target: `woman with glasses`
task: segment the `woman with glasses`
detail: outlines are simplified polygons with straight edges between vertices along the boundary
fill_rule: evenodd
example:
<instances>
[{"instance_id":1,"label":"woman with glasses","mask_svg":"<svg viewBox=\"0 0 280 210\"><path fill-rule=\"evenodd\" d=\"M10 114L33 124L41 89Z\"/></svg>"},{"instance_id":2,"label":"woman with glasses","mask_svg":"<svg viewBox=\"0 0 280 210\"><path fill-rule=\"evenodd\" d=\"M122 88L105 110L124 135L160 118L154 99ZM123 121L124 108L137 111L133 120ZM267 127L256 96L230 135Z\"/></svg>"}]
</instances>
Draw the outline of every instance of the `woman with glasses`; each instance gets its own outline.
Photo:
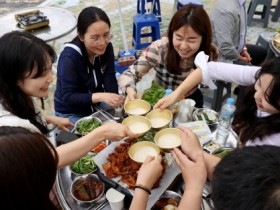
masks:
<instances>
[{"instance_id":1,"label":"woman with glasses","mask_svg":"<svg viewBox=\"0 0 280 210\"><path fill-rule=\"evenodd\" d=\"M77 36L70 42L66 44L59 58L57 72L57 84L54 98L55 104L55 111L57 116L70 118L69 119L74 123L82 117L92 114L94 111L93 105L108 105L116 108L120 106L124 103L124 97L118 95L118 84L115 76L114 59L114 53L112 44L110 41L112 37L110 31L111 23L106 13L98 7L87 7L81 11L78 18L77 29Z\"/></svg>"}]
</instances>

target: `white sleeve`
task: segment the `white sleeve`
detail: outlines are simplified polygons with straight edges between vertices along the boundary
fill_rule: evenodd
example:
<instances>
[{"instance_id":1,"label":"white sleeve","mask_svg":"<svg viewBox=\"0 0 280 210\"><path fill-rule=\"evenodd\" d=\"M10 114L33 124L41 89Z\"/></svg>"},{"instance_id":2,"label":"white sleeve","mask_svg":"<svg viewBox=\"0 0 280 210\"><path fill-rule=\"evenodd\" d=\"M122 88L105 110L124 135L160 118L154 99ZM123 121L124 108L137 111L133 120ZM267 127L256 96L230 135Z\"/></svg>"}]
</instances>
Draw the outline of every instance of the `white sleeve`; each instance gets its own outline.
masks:
<instances>
[{"instance_id":1,"label":"white sleeve","mask_svg":"<svg viewBox=\"0 0 280 210\"><path fill-rule=\"evenodd\" d=\"M207 68L203 69L202 72L207 70L207 73L202 73L203 81L203 85L205 83L204 82L209 83L209 80L221 80L227 82L232 82L236 83L240 85L247 86L252 84L255 82L255 78L256 72L262 67L256 66L248 66L232 64L227 63L215 62L210 62L207 64Z\"/></svg>"},{"instance_id":2,"label":"white sleeve","mask_svg":"<svg viewBox=\"0 0 280 210\"><path fill-rule=\"evenodd\" d=\"M7 115L5 116L1 116L0 119L0 126L9 126L13 127L17 126L19 127L23 127L33 132L40 132L37 127L36 127L28 120L22 119L16 116L12 115Z\"/></svg>"}]
</instances>

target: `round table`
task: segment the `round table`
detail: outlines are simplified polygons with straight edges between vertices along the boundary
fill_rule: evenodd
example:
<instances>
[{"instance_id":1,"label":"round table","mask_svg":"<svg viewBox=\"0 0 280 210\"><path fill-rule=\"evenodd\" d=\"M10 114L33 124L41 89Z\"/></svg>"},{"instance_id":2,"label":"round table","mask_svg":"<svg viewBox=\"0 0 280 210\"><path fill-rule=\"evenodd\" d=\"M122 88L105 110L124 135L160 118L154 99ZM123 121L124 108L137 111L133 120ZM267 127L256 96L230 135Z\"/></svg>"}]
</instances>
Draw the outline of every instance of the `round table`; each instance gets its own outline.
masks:
<instances>
[{"instance_id":1,"label":"round table","mask_svg":"<svg viewBox=\"0 0 280 210\"><path fill-rule=\"evenodd\" d=\"M68 34L76 28L77 20L76 16L71 12L67 10L59 8L51 7L31 7L18 10L0 16L0 22L2 23L0 29L0 37L6 33L17 30L21 31L25 29L20 28L18 24L15 19L15 14L23 13L35 10L40 10L44 15L48 17L49 21L49 25L37 29L29 30L29 32L47 42L49 41L53 41Z\"/></svg>"}]
</instances>

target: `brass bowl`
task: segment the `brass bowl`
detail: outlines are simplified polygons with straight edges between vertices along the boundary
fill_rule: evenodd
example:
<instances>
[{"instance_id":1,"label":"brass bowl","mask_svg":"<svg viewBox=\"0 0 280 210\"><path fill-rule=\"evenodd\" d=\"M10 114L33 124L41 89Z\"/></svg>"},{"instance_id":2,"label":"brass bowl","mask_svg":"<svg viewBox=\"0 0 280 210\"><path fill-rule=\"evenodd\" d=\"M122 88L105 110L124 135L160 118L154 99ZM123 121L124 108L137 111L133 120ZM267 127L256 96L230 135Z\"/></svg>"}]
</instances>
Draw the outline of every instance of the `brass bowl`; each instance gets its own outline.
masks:
<instances>
[{"instance_id":1,"label":"brass bowl","mask_svg":"<svg viewBox=\"0 0 280 210\"><path fill-rule=\"evenodd\" d=\"M156 157L160 154L160 150L158 146L154 143L149 141L140 141L130 146L129 150L128 151L129 157L133 160L138 163L143 163L148 155Z\"/></svg>"},{"instance_id":2,"label":"brass bowl","mask_svg":"<svg viewBox=\"0 0 280 210\"><path fill-rule=\"evenodd\" d=\"M122 124L128 126L131 131L139 137L143 136L147 132L151 129L151 124L148 118L147 118L143 116L130 116L126 118L122 121Z\"/></svg>"},{"instance_id":3,"label":"brass bowl","mask_svg":"<svg viewBox=\"0 0 280 210\"><path fill-rule=\"evenodd\" d=\"M159 148L165 152L172 152L170 151L174 148L180 147L181 145L181 135L182 131L180 129L174 128L165 128L156 133L156 134L154 138L154 141Z\"/></svg>"},{"instance_id":4,"label":"brass bowl","mask_svg":"<svg viewBox=\"0 0 280 210\"><path fill-rule=\"evenodd\" d=\"M151 109L151 105L149 103L144 100L139 99L135 99L135 100L128 101L124 106L124 108L125 112L129 115L143 115L147 114L150 110Z\"/></svg>"},{"instance_id":5,"label":"brass bowl","mask_svg":"<svg viewBox=\"0 0 280 210\"><path fill-rule=\"evenodd\" d=\"M169 123L172 121L173 117L173 115L171 111L167 109L162 110L158 109L155 109L151 111L145 116L150 120L151 124L151 127L157 130L164 129L162 128L167 128L169 127Z\"/></svg>"},{"instance_id":6,"label":"brass bowl","mask_svg":"<svg viewBox=\"0 0 280 210\"><path fill-rule=\"evenodd\" d=\"M275 36L274 35L273 40L274 44L276 48L280 49L280 34Z\"/></svg>"}]
</instances>

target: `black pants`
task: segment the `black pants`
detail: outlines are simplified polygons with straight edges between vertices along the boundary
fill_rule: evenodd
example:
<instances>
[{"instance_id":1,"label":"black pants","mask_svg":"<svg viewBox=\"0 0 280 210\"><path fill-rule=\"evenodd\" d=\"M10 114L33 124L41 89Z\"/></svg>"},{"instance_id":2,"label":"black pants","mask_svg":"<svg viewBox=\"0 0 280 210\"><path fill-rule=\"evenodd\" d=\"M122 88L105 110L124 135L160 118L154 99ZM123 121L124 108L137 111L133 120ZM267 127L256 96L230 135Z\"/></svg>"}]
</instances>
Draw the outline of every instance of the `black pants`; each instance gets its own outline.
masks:
<instances>
[{"instance_id":1,"label":"black pants","mask_svg":"<svg viewBox=\"0 0 280 210\"><path fill-rule=\"evenodd\" d=\"M195 107L199 108L203 108L204 101L203 99L203 95L200 89L197 89L193 94L187 97L187 98L192 99L196 102L196 103Z\"/></svg>"}]
</instances>

